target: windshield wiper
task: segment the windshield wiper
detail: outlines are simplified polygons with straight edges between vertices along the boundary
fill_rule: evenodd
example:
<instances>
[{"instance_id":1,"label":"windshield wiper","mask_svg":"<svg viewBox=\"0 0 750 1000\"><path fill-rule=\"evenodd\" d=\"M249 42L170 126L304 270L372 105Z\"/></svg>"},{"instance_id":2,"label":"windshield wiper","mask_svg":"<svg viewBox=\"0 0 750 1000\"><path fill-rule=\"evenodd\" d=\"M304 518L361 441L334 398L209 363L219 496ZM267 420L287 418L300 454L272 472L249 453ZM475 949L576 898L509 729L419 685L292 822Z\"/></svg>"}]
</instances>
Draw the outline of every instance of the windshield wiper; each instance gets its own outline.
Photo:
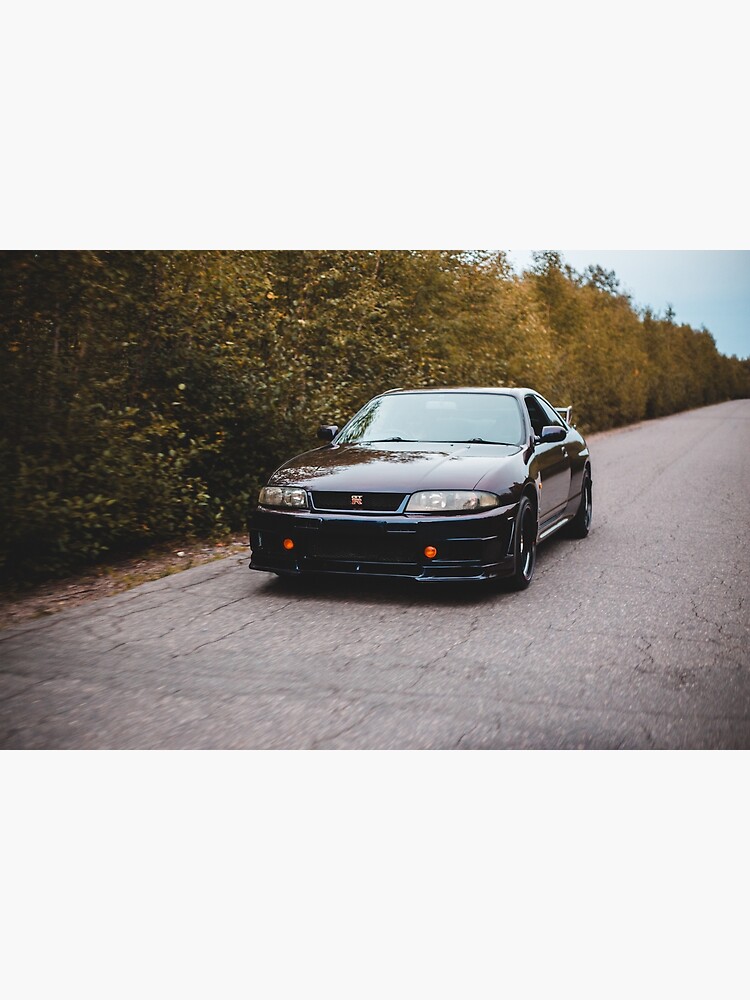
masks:
<instances>
[{"instance_id":1,"label":"windshield wiper","mask_svg":"<svg viewBox=\"0 0 750 1000\"><path fill-rule=\"evenodd\" d=\"M402 442L413 443L415 439L405 439L399 436L395 436L390 438L380 439L371 439L371 440L356 442L359 443L373 443L396 442Z\"/></svg>"},{"instance_id":2,"label":"windshield wiper","mask_svg":"<svg viewBox=\"0 0 750 1000\"><path fill-rule=\"evenodd\" d=\"M412 443L420 442L425 443L429 442L436 443L480 443L494 445L501 445L514 447L518 445L508 442L492 441L479 437L466 440L446 439L406 439L398 436L381 439L371 439L339 443L361 444L399 442Z\"/></svg>"},{"instance_id":3,"label":"windshield wiper","mask_svg":"<svg viewBox=\"0 0 750 1000\"><path fill-rule=\"evenodd\" d=\"M493 445L513 446L510 442L491 441L480 437L476 437L468 440L453 442L456 443L481 443Z\"/></svg>"}]
</instances>

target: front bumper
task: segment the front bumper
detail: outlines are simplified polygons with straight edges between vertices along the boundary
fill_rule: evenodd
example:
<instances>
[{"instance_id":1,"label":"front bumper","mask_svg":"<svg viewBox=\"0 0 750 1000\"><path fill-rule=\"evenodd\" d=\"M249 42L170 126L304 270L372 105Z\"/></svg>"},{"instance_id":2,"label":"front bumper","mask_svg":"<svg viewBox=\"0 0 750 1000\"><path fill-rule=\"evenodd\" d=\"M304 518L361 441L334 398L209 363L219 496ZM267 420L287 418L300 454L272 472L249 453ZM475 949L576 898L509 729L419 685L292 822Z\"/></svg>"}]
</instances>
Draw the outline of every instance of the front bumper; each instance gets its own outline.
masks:
<instances>
[{"instance_id":1,"label":"front bumper","mask_svg":"<svg viewBox=\"0 0 750 1000\"><path fill-rule=\"evenodd\" d=\"M251 569L293 575L316 573L403 578L434 582L462 580L480 581L512 575L514 567L512 539L517 508L516 503L476 514L441 517L431 516L322 514L318 512L281 512L258 507L250 514ZM423 553L428 545L438 550L432 560ZM293 541L293 549L284 549L284 539Z\"/></svg>"}]
</instances>

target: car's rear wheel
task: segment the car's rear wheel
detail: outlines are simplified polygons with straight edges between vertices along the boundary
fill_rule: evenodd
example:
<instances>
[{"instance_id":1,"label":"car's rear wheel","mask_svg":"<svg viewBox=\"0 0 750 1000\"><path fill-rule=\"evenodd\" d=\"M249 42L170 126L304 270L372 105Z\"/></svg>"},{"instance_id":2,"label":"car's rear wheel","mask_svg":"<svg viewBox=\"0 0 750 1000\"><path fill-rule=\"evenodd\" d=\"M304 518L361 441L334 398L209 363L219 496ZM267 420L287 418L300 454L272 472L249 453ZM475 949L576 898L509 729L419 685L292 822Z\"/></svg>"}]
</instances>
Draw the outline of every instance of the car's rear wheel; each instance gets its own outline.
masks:
<instances>
[{"instance_id":1,"label":"car's rear wheel","mask_svg":"<svg viewBox=\"0 0 750 1000\"><path fill-rule=\"evenodd\" d=\"M527 588L531 582L535 570L537 537L538 528L535 508L527 496L523 496L520 501L515 524L514 549L514 572L509 582L511 589L520 590Z\"/></svg>"},{"instance_id":2,"label":"car's rear wheel","mask_svg":"<svg viewBox=\"0 0 750 1000\"><path fill-rule=\"evenodd\" d=\"M588 535L591 525L593 508L592 507L592 481L588 468L585 473L582 485L581 498L578 510L569 527L569 533L572 537L579 538L583 538Z\"/></svg>"}]
</instances>

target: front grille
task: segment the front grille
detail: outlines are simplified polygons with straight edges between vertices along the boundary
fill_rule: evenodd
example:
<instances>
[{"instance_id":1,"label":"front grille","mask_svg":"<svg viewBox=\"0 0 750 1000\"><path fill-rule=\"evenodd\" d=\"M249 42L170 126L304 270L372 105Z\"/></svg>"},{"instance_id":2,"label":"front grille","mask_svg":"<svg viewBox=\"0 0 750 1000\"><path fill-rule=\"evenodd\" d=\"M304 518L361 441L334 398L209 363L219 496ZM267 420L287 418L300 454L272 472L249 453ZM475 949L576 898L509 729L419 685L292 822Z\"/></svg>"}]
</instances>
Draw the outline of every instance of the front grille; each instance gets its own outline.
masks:
<instances>
[{"instance_id":1,"label":"front grille","mask_svg":"<svg viewBox=\"0 0 750 1000\"><path fill-rule=\"evenodd\" d=\"M412 535L406 538L396 538L382 537L364 538L360 536L347 537L333 534L329 536L323 534L316 539L311 547L311 554L322 559L382 563L416 563L417 559Z\"/></svg>"},{"instance_id":2,"label":"front grille","mask_svg":"<svg viewBox=\"0 0 750 1000\"><path fill-rule=\"evenodd\" d=\"M336 491L312 491L313 505L315 509L323 511L374 512L383 513L398 511L405 498L406 494L400 493L371 492L356 493Z\"/></svg>"}]
</instances>

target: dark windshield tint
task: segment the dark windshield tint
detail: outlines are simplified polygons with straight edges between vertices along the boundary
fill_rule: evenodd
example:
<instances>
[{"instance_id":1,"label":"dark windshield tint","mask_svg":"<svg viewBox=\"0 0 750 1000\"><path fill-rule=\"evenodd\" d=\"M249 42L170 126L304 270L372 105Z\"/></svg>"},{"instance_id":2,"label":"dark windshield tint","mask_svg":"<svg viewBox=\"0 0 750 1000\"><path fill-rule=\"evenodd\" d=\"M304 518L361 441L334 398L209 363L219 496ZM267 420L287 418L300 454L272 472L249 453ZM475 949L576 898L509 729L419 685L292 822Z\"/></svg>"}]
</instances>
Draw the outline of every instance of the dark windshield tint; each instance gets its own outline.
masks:
<instances>
[{"instance_id":1,"label":"dark windshield tint","mask_svg":"<svg viewBox=\"0 0 750 1000\"><path fill-rule=\"evenodd\" d=\"M523 437L523 426L519 406L514 396L485 393L410 393L377 397L364 406L352 419L336 441L341 444L396 441L443 442L479 442L513 444L521 444Z\"/></svg>"}]
</instances>

